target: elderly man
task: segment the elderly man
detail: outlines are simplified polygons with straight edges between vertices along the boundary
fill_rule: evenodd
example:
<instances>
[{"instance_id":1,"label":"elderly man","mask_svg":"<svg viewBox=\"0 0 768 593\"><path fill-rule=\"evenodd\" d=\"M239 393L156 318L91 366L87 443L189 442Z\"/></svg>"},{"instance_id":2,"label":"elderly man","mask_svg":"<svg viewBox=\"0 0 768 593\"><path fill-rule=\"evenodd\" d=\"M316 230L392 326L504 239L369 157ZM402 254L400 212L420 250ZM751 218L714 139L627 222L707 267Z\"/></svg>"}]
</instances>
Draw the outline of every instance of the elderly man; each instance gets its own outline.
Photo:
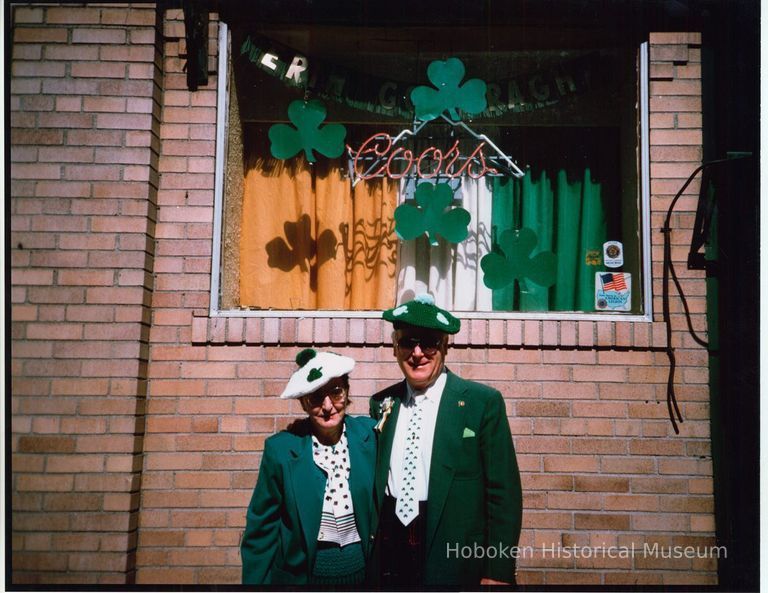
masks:
<instances>
[{"instance_id":1,"label":"elderly man","mask_svg":"<svg viewBox=\"0 0 768 593\"><path fill-rule=\"evenodd\" d=\"M503 399L496 389L460 378L445 367L449 335L459 332L461 322L448 312L436 306L430 295L420 295L416 299L384 312L382 318L393 323L394 354L406 379L372 396L369 408L380 432L374 495L380 512L374 566L383 586L416 585L473 588L481 585L515 583L515 554L521 527L522 497L519 473Z\"/></svg>"}]
</instances>

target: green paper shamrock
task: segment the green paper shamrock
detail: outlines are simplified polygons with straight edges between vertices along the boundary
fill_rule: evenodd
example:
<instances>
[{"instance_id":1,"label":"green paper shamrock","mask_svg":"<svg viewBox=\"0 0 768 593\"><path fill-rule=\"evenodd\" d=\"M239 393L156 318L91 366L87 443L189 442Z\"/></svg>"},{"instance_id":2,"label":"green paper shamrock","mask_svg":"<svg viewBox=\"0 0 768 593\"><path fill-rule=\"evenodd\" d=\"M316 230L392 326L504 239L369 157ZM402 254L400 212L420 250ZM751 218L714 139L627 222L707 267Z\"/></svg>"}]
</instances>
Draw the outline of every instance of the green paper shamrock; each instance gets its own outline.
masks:
<instances>
[{"instance_id":1,"label":"green paper shamrock","mask_svg":"<svg viewBox=\"0 0 768 593\"><path fill-rule=\"evenodd\" d=\"M443 183L433 185L429 183L422 183L416 187L415 200L418 206L409 201L397 207L394 213L394 217L396 224L395 231L402 240L413 240L425 232L433 245L438 245L435 235L440 235L451 243L459 243L468 237L468 227L471 217L469 212L462 208L457 208L447 211L453 199L453 192L449 184Z\"/></svg>"},{"instance_id":2,"label":"green paper shamrock","mask_svg":"<svg viewBox=\"0 0 768 593\"><path fill-rule=\"evenodd\" d=\"M311 369L308 375L308 379L311 383L312 382L322 377L322 372L321 367L317 367L319 368L315 368Z\"/></svg>"},{"instance_id":3,"label":"green paper shamrock","mask_svg":"<svg viewBox=\"0 0 768 593\"><path fill-rule=\"evenodd\" d=\"M273 156L279 159L290 159L303 149L309 162L315 162L314 150L330 158L338 157L343 153L345 146L344 141L346 134L346 128L340 124L329 124L320 128L321 123L325 120L327 113L325 106L318 100L305 101L297 100L291 103L288 108L288 118L296 127L285 124L275 124L271 126L268 133L271 143L270 149Z\"/></svg>"},{"instance_id":4,"label":"green paper shamrock","mask_svg":"<svg viewBox=\"0 0 768 593\"><path fill-rule=\"evenodd\" d=\"M511 283L516 279L522 283L526 277L539 286L548 287L554 284L556 280L557 256L550 251L539 253L531 258L531 254L539 239L534 231L528 228L518 230L507 230L502 233L498 240L497 250L502 253L494 251L484 256L480 262L484 275L483 281L486 287L493 289L503 288Z\"/></svg>"},{"instance_id":5,"label":"green paper shamrock","mask_svg":"<svg viewBox=\"0 0 768 593\"><path fill-rule=\"evenodd\" d=\"M479 79L470 79L460 86L465 73L465 68L461 60L452 57L445 61L432 61L427 70L427 76L437 90L427 86L417 86L411 93L411 99L415 107L416 118L423 121L428 121L438 117L447 110L452 120L456 121L460 119L458 109L473 114L479 113L487 109L486 88L485 82Z\"/></svg>"}]
</instances>

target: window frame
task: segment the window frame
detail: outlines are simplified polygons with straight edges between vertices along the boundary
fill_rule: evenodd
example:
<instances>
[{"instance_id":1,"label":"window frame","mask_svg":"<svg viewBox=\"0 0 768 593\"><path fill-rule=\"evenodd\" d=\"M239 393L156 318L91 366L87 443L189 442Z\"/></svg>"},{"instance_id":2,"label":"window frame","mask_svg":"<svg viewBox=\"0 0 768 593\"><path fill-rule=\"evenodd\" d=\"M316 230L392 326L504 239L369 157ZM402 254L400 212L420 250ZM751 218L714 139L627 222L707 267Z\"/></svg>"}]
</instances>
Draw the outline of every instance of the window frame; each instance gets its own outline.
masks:
<instances>
[{"instance_id":1,"label":"window frame","mask_svg":"<svg viewBox=\"0 0 768 593\"><path fill-rule=\"evenodd\" d=\"M380 318L381 312L377 310L344 311L339 310L219 309L222 266L222 226L223 222L225 163L227 153L229 101L230 92L229 59L231 48L231 38L228 25L220 20L218 40L217 103L214 194L214 209L209 317L302 318ZM649 96L649 45L647 40L639 45L639 116L640 147L638 180L640 196L640 248L642 255L642 298L644 313L640 314L570 312L558 311L542 312L481 311L456 313L458 317L468 319L516 319L631 322L653 322L653 316L651 242Z\"/></svg>"}]
</instances>

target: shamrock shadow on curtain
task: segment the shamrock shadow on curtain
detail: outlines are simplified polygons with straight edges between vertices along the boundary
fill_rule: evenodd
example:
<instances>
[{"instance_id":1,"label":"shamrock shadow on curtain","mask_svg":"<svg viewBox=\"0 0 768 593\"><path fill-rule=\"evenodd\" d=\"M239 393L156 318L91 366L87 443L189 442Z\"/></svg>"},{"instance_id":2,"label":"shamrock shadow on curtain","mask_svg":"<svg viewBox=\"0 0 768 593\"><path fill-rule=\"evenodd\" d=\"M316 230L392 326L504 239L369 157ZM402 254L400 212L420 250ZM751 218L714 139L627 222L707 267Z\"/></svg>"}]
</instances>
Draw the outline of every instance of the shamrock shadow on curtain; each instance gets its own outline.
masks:
<instances>
[{"instance_id":1,"label":"shamrock shadow on curtain","mask_svg":"<svg viewBox=\"0 0 768 593\"><path fill-rule=\"evenodd\" d=\"M284 227L284 234L288 242L282 237L276 237L265 244L268 257L267 265L272 268L277 268L285 272L290 272L297 266L304 272L310 271L327 261L336 258L338 241L334 233L328 229L324 230L316 240L312 236L310 216L304 214L295 222L285 222ZM310 273L310 286L312 290L316 290L317 277L315 273Z\"/></svg>"}]
</instances>

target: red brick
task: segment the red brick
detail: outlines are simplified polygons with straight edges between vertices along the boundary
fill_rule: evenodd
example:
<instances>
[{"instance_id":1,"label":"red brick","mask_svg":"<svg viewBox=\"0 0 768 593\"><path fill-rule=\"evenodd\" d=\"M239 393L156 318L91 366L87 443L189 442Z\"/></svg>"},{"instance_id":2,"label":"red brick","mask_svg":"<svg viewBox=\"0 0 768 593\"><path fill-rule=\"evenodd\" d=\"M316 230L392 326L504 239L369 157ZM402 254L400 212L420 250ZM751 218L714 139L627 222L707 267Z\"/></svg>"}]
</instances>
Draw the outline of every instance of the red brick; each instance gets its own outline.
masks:
<instances>
[{"instance_id":1,"label":"red brick","mask_svg":"<svg viewBox=\"0 0 768 593\"><path fill-rule=\"evenodd\" d=\"M58 272L57 283L61 285L98 286L111 286L114 281L114 272L107 270L62 270Z\"/></svg>"},{"instance_id":2,"label":"red brick","mask_svg":"<svg viewBox=\"0 0 768 593\"><path fill-rule=\"evenodd\" d=\"M67 456L49 456L46 463L46 472L51 473L69 473L92 472L101 472L104 468L104 457L100 455L69 455Z\"/></svg>"},{"instance_id":3,"label":"red brick","mask_svg":"<svg viewBox=\"0 0 768 593\"><path fill-rule=\"evenodd\" d=\"M45 474L36 475L30 474L24 474L16 476L16 489L20 492L28 491L43 492L71 491L73 487L73 476L69 475L64 475L60 476Z\"/></svg>"},{"instance_id":4,"label":"red brick","mask_svg":"<svg viewBox=\"0 0 768 593\"><path fill-rule=\"evenodd\" d=\"M525 402L521 401L516 403L516 416L548 417L567 417L569 414L569 404L556 402Z\"/></svg>"},{"instance_id":5,"label":"red brick","mask_svg":"<svg viewBox=\"0 0 768 593\"><path fill-rule=\"evenodd\" d=\"M664 95L662 96L652 97L650 101L650 112L701 112L702 108L702 102L700 97L688 96L672 96ZM654 147L650 150L653 159ZM700 146L691 148L701 150ZM653 147L655 143L652 141L651 146ZM686 157L685 160L691 160Z\"/></svg>"},{"instance_id":6,"label":"red brick","mask_svg":"<svg viewBox=\"0 0 768 593\"><path fill-rule=\"evenodd\" d=\"M40 473L44 471L45 459L43 456L35 455L13 455L12 459L13 469L14 473Z\"/></svg>"},{"instance_id":7,"label":"red brick","mask_svg":"<svg viewBox=\"0 0 768 593\"><path fill-rule=\"evenodd\" d=\"M571 378L568 367L553 367L549 365L541 365L525 364L517 366L515 370L517 380L522 381L567 381Z\"/></svg>"},{"instance_id":8,"label":"red brick","mask_svg":"<svg viewBox=\"0 0 768 593\"><path fill-rule=\"evenodd\" d=\"M693 79L680 79L682 80L662 81L651 81L650 86L650 92L651 96L667 95L678 96L701 96L701 84L699 80Z\"/></svg>"},{"instance_id":9,"label":"red brick","mask_svg":"<svg viewBox=\"0 0 768 593\"><path fill-rule=\"evenodd\" d=\"M19 438L17 451L22 452L33 453L50 452L62 453L65 452L73 452L75 449L76 441L73 437L63 436L23 436Z\"/></svg>"},{"instance_id":10,"label":"red brick","mask_svg":"<svg viewBox=\"0 0 768 593\"><path fill-rule=\"evenodd\" d=\"M137 583L142 584L161 584L165 583L194 584L196 576L199 571L193 567L179 567L169 568L165 566L151 567L144 567L140 566L137 571ZM139 559L145 555L140 550Z\"/></svg>"},{"instance_id":11,"label":"red brick","mask_svg":"<svg viewBox=\"0 0 768 593\"><path fill-rule=\"evenodd\" d=\"M652 42L650 46L650 58L651 62L687 62L689 58L687 42L686 44L675 41L659 44L659 42Z\"/></svg>"},{"instance_id":12,"label":"red brick","mask_svg":"<svg viewBox=\"0 0 768 593\"><path fill-rule=\"evenodd\" d=\"M574 488L576 491L595 492L629 492L629 482L628 478L616 477L592 476L574 476Z\"/></svg>"},{"instance_id":13,"label":"red brick","mask_svg":"<svg viewBox=\"0 0 768 593\"><path fill-rule=\"evenodd\" d=\"M550 383L545 381L542 386L542 397L556 399L594 399L597 394L596 384L559 382L554 382Z\"/></svg>"},{"instance_id":14,"label":"red brick","mask_svg":"<svg viewBox=\"0 0 768 593\"><path fill-rule=\"evenodd\" d=\"M582 472L589 473L598 471L598 462L596 457L588 455L561 455L557 456L549 456L544 458L544 472L565 472L569 473L578 472Z\"/></svg>"},{"instance_id":15,"label":"red brick","mask_svg":"<svg viewBox=\"0 0 768 593\"><path fill-rule=\"evenodd\" d=\"M641 440L631 440L629 444L631 454L636 455L650 455L671 456L675 455L679 456L684 454L684 445L680 440L664 439L643 439Z\"/></svg>"},{"instance_id":16,"label":"red brick","mask_svg":"<svg viewBox=\"0 0 768 593\"><path fill-rule=\"evenodd\" d=\"M227 507L244 508L247 506L251 496L251 490L245 490L236 491L226 490L213 490L214 486L209 486L207 490L200 492L200 507Z\"/></svg>"},{"instance_id":17,"label":"red brick","mask_svg":"<svg viewBox=\"0 0 768 593\"><path fill-rule=\"evenodd\" d=\"M715 528L714 516L710 514L705 515L691 515L690 520L691 531L696 531L713 532Z\"/></svg>"},{"instance_id":18,"label":"red brick","mask_svg":"<svg viewBox=\"0 0 768 593\"><path fill-rule=\"evenodd\" d=\"M243 342L244 322L243 318L228 318L226 328L226 340L228 343L239 344Z\"/></svg>"},{"instance_id":19,"label":"red brick","mask_svg":"<svg viewBox=\"0 0 768 593\"><path fill-rule=\"evenodd\" d=\"M26 269L28 270L14 269L11 273L11 282L16 285L49 285L53 284L53 270ZM18 320L18 316L14 318Z\"/></svg>"},{"instance_id":20,"label":"red brick","mask_svg":"<svg viewBox=\"0 0 768 593\"><path fill-rule=\"evenodd\" d=\"M593 322L585 321L578 321L578 345L584 347L592 347L595 343L594 337L595 325Z\"/></svg>"},{"instance_id":21,"label":"red brick","mask_svg":"<svg viewBox=\"0 0 768 593\"><path fill-rule=\"evenodd\" d=\"M630 526L630 515L622 514L596 513L575 513L574 518L574 525L576 529L595 530L593 529L616 530L628 530Z\"/></svg>"},{"instance_id":22,"label":"red brick","mask_svg":"<svg viewBox=\"0 0 768 593\"><path fill-rule=\"evenodd\" d=\"M575 417L604 417L625 418L627 415L627 406L621 403L603 402L593 402L595 403L575 401L572 404L572 415Z\"/></svg>"},{"instance_id":23,"label":"red brick","mask_svg":"<svg viewBox=\"0 0 768 593\"><path fill-rule=\"evenodd\" d=\"M77 491L118 492L127 492L136 491L139 481L139 475L121 474L111 474L101 473L99 474L79 474L75 476L75 482L74 489ZM130 519L129 518L115 519L121 521ZM90 518L85 517L85 521L88 522Z\"/></svg>"},{"instance_id":24,"label":"red brick","mask_svg":"<svg viewBox=\"0 0 768 593\"><path fill-rule=\"evenodd\" d=\"M192 421L191 417L176 417L150 416L147 420L147 432L168 433L172 433L187 432L191 431Z\"/></svg>"},{"instance_id":25,"label":"red brick","mask_svg":"<svg viewBox=\"0 0 768 593\"><path fill-rule=\"evenodd\" d=\"M654 385L643 384L611 383L599 385L600 400L651 400L656 398L656 390ZM615 367L610 374L618 377L622 375L626 375L626 370ZM577 371L575 368L574 373L575 380ZM579 380L587 380L585 376ZM611 367L603 367L604 370Z\"/></svg>"}]
</instances>

